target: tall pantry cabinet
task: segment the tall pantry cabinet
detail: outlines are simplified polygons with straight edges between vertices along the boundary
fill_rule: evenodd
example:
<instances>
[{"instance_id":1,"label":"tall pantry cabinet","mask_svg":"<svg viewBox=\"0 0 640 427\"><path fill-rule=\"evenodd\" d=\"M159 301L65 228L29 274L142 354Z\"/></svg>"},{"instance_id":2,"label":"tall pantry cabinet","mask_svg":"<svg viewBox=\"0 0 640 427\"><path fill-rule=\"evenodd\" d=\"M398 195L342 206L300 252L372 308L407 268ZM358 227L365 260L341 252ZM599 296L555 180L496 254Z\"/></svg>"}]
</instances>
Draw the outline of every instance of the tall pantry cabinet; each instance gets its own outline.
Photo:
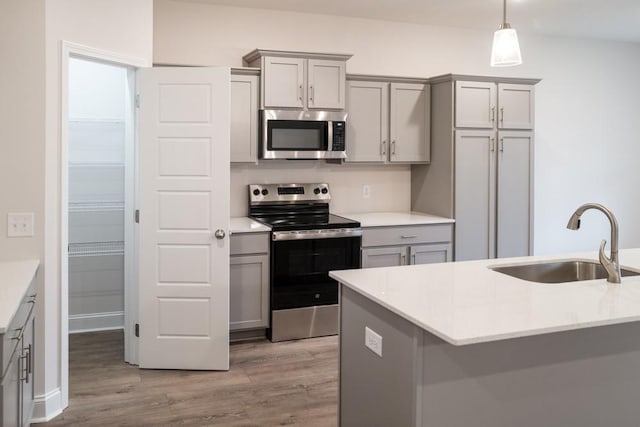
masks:
<instances>
[{"instance_id":1,"label":"tall pantry cabinet","mask_svg":"<svg viewBox=\"0 0 640 427\"><path fill-rule=\"evenodd\" d=\"M533 174L534 86L540 80L447 75L431 79L432 89L432 164L412 166L412 209L455 218L454 245L454 259L458 261L466 260L529 255L532 251L533 221Z\"/></svg>"}]
</instances>

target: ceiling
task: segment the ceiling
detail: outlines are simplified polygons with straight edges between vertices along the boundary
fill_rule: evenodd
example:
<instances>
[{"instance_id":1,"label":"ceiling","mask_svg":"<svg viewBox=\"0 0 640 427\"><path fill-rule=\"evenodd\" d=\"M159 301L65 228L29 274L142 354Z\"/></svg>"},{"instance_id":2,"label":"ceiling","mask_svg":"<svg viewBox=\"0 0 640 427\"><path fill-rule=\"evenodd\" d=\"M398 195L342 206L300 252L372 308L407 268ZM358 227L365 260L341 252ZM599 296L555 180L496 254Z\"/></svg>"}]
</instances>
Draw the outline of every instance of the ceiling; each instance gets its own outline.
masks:
<instances>
[{"instance_id":1,"label":"ceiling","mask_svg":"<svg viewBox=\"0 0 640 427\"><path fill-rule=\"evenodd\" d=\"M502 0L496 0L178 0L182 1L225 5L239 7L280 10L397 21L410 23L494 31L502 21ZM640 42L640 0L509 0L507 21L520 32L548 35L636 42Z\"/></svg>"}]
</instances>

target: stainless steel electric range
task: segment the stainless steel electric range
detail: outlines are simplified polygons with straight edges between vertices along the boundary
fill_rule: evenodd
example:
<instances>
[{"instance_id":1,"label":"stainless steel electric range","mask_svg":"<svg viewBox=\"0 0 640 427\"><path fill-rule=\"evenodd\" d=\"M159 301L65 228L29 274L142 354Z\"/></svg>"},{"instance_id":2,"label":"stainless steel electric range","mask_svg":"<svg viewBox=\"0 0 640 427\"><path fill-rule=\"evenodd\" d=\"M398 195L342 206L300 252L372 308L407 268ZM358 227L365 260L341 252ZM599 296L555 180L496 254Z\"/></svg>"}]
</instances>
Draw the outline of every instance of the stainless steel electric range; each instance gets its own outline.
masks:
<instances>
[{"instance_id":1,"label":"stainless steel electric range","mask_svg":"<svg viewBox=\"0 0 640 427\"><path fill-rule=\"evenodd\" d=\"M328 184L283 184L249 185L249 216L271 227L270 278L270 327L266 333L271 342L338 334L338 283L327 275L329 271L347 269L360 268L361 259L360 254L362 230L359 222L331 214L329 210L330 193Z\"/></svg>"}]
</instances>

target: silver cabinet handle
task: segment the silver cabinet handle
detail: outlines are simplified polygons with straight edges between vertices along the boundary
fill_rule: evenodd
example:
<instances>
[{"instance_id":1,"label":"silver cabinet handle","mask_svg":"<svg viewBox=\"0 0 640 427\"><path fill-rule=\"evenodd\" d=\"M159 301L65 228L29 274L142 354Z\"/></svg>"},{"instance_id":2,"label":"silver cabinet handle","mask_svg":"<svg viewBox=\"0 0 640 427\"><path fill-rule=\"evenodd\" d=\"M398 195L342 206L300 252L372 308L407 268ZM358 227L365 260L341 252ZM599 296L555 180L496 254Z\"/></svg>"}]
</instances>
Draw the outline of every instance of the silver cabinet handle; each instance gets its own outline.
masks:
<instances>
[{"instance_id":1,"label":"silver cabinet handle","mask_svg":"<svg viewBox=\"0 0 640 427\"><path fill-rule=\"evenodd\" d=\"M381 143L381 155L386 155L386 140L383 140Z\"/></svg>"},{"instance_id":2,"label":"silver cabinet handle","mask_svg":"<svg viewBox=\"0 0 640 427\"><path fill-rule=\"evenodd\" d=\"M417 235L401 235L401 238L404 239L408 239L417 238Z\"/></svg>"},{"instance_id":3,"label":"silver cabinet handle","mask_svg":"<svg viewBox=\"0 0 640 427\"><path fill-rule=\"evenodd\" d=\"M503 123L504 121L504 109L502 106L500 109L501 119L500 117L500 122Z\"/></svg>"},{"instance_id":4,"label":"silver cabinet handle","mask_svg":"<svg viewBox=\"0 0 640 427\"><path fill-rule=\"evenodd\" d=\"M394 155L395 155L396 151L396 142L394 139L392 142L392 150L391 154Z\"/></svg>"},{"instance_id":5,"label":"silver cabinet handle","mask_svg":"<svg viewBox=\"0 0 640 427\"><path fill-rule=\"evenodd\" d=\"M492 123L495 122L495 111L496 107L495 106L491 108L491 121Z\"/></svg>"},{"instance_id":6,"label":"silver cabinet handle","mask_svg":"<svg viewBox=\"0 0 640 427\"><path fill-rule=\"evenodd\" d=\"M299 100L302 101L303 99L303 87L301 84L299 87Z\"/></svg>"},{"instance_id":7,"label":"silver cabinet handle","mask_svg":"<svg viewBox=\"0 0 640 427\"><path fill-rule=\"evenodd\" d=\"M411 255L411 264L414 265L416 264L416 255L415 253Z\"/></svg>"},{"instance_id":8,"label":"silver cabinet handle","mask_svg":"<svg viewBox=\"0 0 640 427\"><path fill-rule=\"evenodd\" d=\"M495 151L495 138L491 138L490 141L490 151L493 152Z\"/></svg>"},{"instance_id":9,"label":"silver cabinet handle","mask_svg":"<svg viewBox=\"0 0 640 427\"><path fill-rule=\"evenodd\" d=\"M401 256L401 265L406 265L406 256L407 255L403 254Z\"/></svg>"},{"instance_id":10,"label":"silver cabinet handle","mask_svg":"<svg viewBox=\"0 0 640 427\"><path fill-rule=\"evenodd\" d=\"M312 85L310 86L309 87L310 94L309 99L312 103L313 102L314 94L314 88Z\"/></svg>"},{"instance_id":11,"label":"silver cabinet handle","mask_svg":"<svg viewBox=\"0 0 640 427\"><path fill-rule=\"evenodd\" d=\"M217 229L214 234L215 238L221 240L219 239L224 239L224 238L226 235L225 231L221 229Z\"/></svg>"},{"instance_id":12,"label":"silver cabinet handle","mask_svg":"<svg viewBox=\"0 0 640 427\"><path fill-rule=\"evenodd\" d=\"M500 138L500 143L499 150L500 152L504 152L504 139L502 138Z\"/></svg>"}]
</instances>

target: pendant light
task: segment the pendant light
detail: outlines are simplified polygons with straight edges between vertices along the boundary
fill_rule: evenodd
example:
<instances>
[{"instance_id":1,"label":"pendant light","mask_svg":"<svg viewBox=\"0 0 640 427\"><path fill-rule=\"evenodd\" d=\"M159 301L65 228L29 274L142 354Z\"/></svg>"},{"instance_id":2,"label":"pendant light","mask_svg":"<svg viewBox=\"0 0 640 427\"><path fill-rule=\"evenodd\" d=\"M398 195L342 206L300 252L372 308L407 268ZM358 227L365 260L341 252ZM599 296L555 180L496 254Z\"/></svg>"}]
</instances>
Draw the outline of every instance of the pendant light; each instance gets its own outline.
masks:
<instances>
[{"instance_id":1,"label":"pendant light","mask_svg":"<svg viewBox=\"0 0 640 427\"><path fill-rule=\"evenodd\" d=\"M504 0L503 7L503 22L494 34L490 66L497 67L521 65L522 61L516 30L512 28L510 24L506 22L506 0Z\"/></svg>"}]
</instances>

